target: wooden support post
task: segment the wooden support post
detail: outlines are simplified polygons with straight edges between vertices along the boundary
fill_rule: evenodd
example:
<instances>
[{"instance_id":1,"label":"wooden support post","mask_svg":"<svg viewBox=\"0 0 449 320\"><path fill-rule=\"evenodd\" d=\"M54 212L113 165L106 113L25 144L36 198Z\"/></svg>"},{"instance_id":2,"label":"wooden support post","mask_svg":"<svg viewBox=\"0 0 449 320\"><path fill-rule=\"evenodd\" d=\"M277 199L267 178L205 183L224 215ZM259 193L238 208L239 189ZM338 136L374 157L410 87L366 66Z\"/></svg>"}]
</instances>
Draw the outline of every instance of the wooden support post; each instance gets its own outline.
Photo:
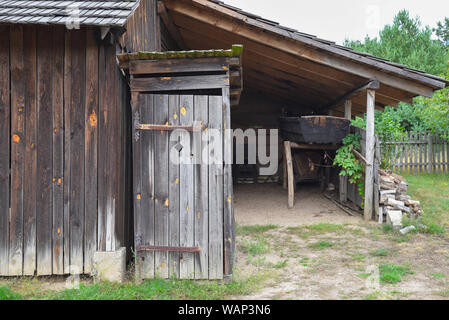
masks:
<instances>
[{"instance_id":1,"label":"wooden support post","mask_svg":"<svg viewBox=\"0 0 449 320\"><path fill-rule=\"evenodd\" d=\"M351 120L352 116L352 100L346 100L345 103L345 119Z\"/></svg>"},{"instance_id":2,"label":"wooden support post","mask_svg":"<svg viewBox=\"0 0 449 320\"><path fill-rule=\"evenodd\" d=\"M284 151L286 159L287 166L288 184L288 208L291 209L294 207L294 178L293 167L291 149L291 142L289 141L284 141Z\"/></svg>"},{"instance_id":3,"label":"wooden support post","mask_svg":"<svg viewBox=\"0 0 449 320\"><path fill-rule=\"evenodd\" d=\"M340 193L340 202L346 202L347 200L347 187L348 181L347 177L341 176L339 178L340 185L339 189ZM352 114L352 100L346 100L345 103L345 119L351 120Z\"/></svg>"},{"instance_id":4,"label":"wooden support post","mask_svg":"<svg viewBox=\"0 0 449 320\"><path fill-rule=\"evenodd\" d=\"M287 190L288 184L287 185L288 180L287 169L287 162L286 157L285 148L283 148L283 189L286 190Z\"/></svg>"},{"instance_id":5,"label":"wooden support post","mask_svg":"<svg viewBox=\"0 0 449 320\"><path fill-rule=\"evenodd\" d=\"M366 158L368 163L366 167L365 184L365 192L364 213L364 217L366 221L372 220L373 215L373 207L374 185L374 177L373 173L374 169L374 149L375 145L374 126L374 119L375 97L375 91L370 89L367 92L367 109L366 132Z\"/></svg>"},{"instance_id":6,"label":"wooden support post","mask_svg":"<svg viewBox=\"0 0 449 320\"><path fill-rule=\"evenodd\" d=\"M433 138L431 134L429 133L427 138L428 148L428 173L433 173L434 161L433 142Z\"/></svg>"}]
</instances>

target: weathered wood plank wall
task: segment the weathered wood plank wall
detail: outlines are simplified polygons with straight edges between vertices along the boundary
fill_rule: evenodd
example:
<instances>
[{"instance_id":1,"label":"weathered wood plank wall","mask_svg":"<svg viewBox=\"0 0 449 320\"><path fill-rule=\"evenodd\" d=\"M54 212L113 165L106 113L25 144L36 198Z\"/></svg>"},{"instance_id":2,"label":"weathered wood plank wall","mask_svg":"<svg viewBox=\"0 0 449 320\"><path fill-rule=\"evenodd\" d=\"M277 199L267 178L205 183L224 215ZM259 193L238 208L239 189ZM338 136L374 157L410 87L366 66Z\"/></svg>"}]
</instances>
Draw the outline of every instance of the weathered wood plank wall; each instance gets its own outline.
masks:
<instances>
[{"instance_id":1,"label":"weathered wood plank wall","mask_svg":"<svg viewBox=\"0 0 449 320\"><path fill-rule=\"evenodd\" d=\"M0 275L42 275L92 272L91 260L95 250L113 250L123 245L132 238L127 227L131 219L125 219L125 212L131 212L126 188L131 188L129 158L130 147L125 145L130 136L129 113L129 92L116 63L116 46L99 40L99 30L91 28L70 31L61 26L4 25L0 27L1 46L0 51L0 69L2 76L0 83Z\"/></svg>"}]
</instances>

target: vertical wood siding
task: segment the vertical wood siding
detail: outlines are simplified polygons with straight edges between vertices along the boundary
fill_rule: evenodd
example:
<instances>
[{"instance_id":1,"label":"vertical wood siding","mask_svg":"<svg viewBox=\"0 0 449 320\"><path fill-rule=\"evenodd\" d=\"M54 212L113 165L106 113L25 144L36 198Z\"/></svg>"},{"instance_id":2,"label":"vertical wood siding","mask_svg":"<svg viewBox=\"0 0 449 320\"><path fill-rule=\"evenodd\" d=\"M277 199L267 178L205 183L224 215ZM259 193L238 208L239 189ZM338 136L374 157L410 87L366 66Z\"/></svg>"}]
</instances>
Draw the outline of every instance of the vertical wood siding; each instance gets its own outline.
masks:
<instances>
[{"instance_id":1,"label":"vertical wood siding","mask_svg":"<svg viewBox=\"0 0 449 320\"><path fill-rule=\"evenodd\" d=\"M91 28L69 31L63 27L22 25L0 26L0 71L2 75L0 83L0 276L65 274L78 272L91 273L93 253L98 250L113 250L124 245L129 236L124 213L130 212L127 191L131 184L127 176L130 156L124 153L130 149L125 144L130 135L129 124L129 93L116 64L116 46L99 42L98 30Z\"/></svg>"}]
</instances>

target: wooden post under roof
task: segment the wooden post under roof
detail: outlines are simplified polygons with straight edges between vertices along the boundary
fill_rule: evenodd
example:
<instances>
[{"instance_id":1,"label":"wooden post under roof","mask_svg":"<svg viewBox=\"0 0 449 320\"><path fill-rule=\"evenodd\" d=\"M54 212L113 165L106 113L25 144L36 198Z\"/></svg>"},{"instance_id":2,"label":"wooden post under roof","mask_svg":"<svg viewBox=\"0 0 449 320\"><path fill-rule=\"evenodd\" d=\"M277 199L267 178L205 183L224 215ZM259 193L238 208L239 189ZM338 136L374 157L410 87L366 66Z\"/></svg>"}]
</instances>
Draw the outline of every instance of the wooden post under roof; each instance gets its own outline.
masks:
<instances>
[{"instance_id":1,"label":"wooden post under roof","mask_svg":"<svg viewBox=\"0 0 449 320\"><path fill-rule=\"evenodd\" d=\"M373 207L374 185L374 177L373 173L374 165L375 140L374 131L374 122L375 94L375 90L371 89L367 89L367 107L366 130L366 154L365 156L367 160L365 179L365 192L364 213L364 217L366 221L372 220L373 215Z\"/></svg>"},{"instance_id":2,"label":"wooden post under roof","mask_svg":"<svg viewBox=\"0 0 449 320\"><path fill-rule=\"evenodd\" d=\"M352 100L346 100L345 103L345 118L349 120L353 119L352 118Z\"/></svg>"},{"instance_id":3,"label":"wooden post under roof","mask_svg":"<svg viewBox=\"0 0 449 320\"><path fill-rule=\"evenodd\" d=\"M347 188L348 178L345 176L339 176L339 180L340 186L339 190L340 194L340 202L346 202L347 200ZM345 118L349 120L351 120L352 114L352 101L349 99L345 101Z\"/></svg>"}]
</instances>

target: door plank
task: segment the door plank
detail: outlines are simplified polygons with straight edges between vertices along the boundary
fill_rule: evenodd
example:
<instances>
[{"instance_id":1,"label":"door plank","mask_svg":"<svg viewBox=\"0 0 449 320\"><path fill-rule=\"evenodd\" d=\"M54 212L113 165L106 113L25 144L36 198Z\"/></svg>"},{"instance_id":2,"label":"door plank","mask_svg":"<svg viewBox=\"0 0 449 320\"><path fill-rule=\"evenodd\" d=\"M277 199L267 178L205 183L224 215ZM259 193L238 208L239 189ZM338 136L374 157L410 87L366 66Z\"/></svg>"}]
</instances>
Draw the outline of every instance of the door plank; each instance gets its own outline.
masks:
<instances>
[{"instance_id":1,"label":"door plank","mask_svg":"<svg viewBox=\"0 0 449 320\"><path fill-rule=\"evenodd\" d=\"M194 184L193 169L191 153L191 134L187 132L183 132L181 142L183 147L180 153L180 234L180 247L194 247L194 217L195 213L193 188ZM180 125L192 126L193 122L193 95L181 95L179 107ZM180 259L180 278L185 279L190 279L194 277L194 253L182 253Z\"/></svg>"}]
</instances>

